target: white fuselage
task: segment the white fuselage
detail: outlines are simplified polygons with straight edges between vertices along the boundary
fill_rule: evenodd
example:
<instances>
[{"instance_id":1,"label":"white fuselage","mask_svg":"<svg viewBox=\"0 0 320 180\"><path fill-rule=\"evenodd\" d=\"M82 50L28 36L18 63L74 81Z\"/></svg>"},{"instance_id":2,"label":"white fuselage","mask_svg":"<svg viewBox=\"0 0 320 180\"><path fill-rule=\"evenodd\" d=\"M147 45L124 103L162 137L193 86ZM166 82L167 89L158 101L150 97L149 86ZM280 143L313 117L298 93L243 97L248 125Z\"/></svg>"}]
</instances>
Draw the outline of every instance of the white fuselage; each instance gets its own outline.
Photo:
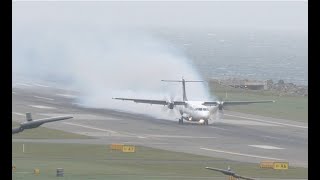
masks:
<instances>
[{"instance_id":1,"label":"white fuselage","mask_svg":"<svg viewBox=\"0 0 320 180\"><path fill-rule=\"evenodd\" d=\"M210 110L207 106L202 105L203 102L201 101L186 101L186 105L181 107L180 108L179 110L185 120L192 121L197 121L200 123L205 123L203 122L207 120L210 124L210 112L211 108L215 108L211 106Z\"/></svg>"}]
</instances>

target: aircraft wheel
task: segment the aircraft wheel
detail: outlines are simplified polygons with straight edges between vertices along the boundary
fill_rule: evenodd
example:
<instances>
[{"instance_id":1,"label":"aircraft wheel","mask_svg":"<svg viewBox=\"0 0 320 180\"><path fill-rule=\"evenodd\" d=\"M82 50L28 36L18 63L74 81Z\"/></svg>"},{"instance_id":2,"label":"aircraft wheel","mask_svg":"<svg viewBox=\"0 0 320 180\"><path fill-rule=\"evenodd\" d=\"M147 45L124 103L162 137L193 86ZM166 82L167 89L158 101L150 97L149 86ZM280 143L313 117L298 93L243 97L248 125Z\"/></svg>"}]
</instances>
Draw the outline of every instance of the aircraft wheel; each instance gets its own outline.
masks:
<instances>
[{"instance_id":1,"label":"aircraft wheel","mask_svg":"<svg viewBox=\"0 0 320 180\"><path fill-rule=\"evenodd\" d=\"M180 120L179 118L179 124L183 124L183 120L182 116Z\"/></svg>"}]
</instances>

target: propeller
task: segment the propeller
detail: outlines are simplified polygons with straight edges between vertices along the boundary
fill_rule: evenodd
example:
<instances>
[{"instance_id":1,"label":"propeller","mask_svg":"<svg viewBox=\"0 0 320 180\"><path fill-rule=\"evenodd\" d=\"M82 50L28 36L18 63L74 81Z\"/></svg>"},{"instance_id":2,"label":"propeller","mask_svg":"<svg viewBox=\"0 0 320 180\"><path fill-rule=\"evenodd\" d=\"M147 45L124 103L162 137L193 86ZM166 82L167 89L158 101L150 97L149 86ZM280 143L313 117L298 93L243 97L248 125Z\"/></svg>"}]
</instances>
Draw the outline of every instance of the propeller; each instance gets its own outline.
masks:
<instances>
[{"instance_id":1,"label":"propeller","mask_svg":"<svg viewBox=\"0 0 320 180\"><path fill-rule=\"evenodd\" d=\"M224 101L219 101L217 107L218 111L217 109L217 113L216 118L219 120L223 119L224 113L224 105L223 107Z\"/></svg>"},{"instance_id":2,"label":"propeller","mask_svg":"<svg viewBox=\"0 0 320 180\"><path fill-rule=\"evenodd\" d=\"M224 106L224 102L223 100L221 101L217 101L217 107L216 105L213 109L212 107L211 114L213 114L215 116L216 120L224 119L223 118L224 114L224 110L228 108L225 108Z\"/></svg>"},{"instance_id":3,"label":"propeller","mask_svg":"<svg viewBox=\"0 0 320 180\"><path fill-rule=\"evenodd\" d=\"M175 109L176 111L174 103L175 99L176 101L176 96L174 96L171 94L170 96L166 96L164 99L167 103L167 105L162 108L163 111L167 113L171 116L174 116L175 114Z\"/></svg>"}]
</instances>

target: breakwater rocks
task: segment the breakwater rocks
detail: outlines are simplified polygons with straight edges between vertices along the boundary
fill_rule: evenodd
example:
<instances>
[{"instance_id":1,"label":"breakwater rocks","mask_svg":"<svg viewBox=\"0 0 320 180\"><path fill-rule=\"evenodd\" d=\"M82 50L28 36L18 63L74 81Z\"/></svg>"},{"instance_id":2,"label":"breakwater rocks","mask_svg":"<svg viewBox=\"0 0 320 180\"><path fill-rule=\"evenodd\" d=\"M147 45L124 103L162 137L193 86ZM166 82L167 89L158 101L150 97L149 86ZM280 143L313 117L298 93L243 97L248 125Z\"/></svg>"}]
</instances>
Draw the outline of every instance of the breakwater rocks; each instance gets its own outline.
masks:
<instances>
[{"instance_id":1,"label":"breakwater rocks","mask_svg":"<svg viewBox=\"0 0 320 180\"><path fill-rule=\"evenodd\" d=\"M304 85L298 85L291 83L285 83L284 80L279 80L278 82L274 82L271 79L263 81L234 78L230 78L226 79L222 79L211 79L210 82L217 83L224 86L228 86L236 88L248 89L252 90L261 91L271 91L279 96L286 95L309 96L308 95L308 86Z\"/></svg>"},{"instance_id":2,"label":"breakwater rocks","mask_svg":"<svg viewBox=\"0 0 320 180\"><path fill-rule=\"evenodd\" d=\"M285 83L284 80L279 80L279 81L275 83L271 80L267 80L266 82L266 86L267 90L277 91L277 92L285 94L294 95L304 96L308 96L308 86L302 85L296 85L292 83Z\"/></svg>"}]
</instances>

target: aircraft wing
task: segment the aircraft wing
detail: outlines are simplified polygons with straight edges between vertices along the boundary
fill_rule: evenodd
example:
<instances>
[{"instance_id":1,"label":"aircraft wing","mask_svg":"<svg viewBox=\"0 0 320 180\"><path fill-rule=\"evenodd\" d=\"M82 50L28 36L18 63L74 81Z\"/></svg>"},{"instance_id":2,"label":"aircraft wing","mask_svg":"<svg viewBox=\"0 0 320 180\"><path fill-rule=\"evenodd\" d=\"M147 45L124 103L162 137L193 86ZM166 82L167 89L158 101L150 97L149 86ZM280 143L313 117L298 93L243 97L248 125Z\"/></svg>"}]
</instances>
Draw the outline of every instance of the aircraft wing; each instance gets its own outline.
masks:
<instances>
[{"instance_id":1,"label":"aircraft wing","mask_svg":"<svg viewBox=\"0 0 320 180\"><path fill-rule=\"evenodd\" d=\"M273 100L262 100L260 101L207 101L202 103L203 105L208 106L225 105L223 106L228 105L245 105L255 103L263 103L276 102Z\"/></svg>"},{"instance_id":2,"label":"aircraft wing","mask_svg":"<svg viewBox=\"0 0 320 180\"><path fill-rule=\"evenodd\" d=\"M154 104L163 105L169 105L167 104L171 102L169 102L164 100L157 100L143 99L139 99L123 98L111 98L114 99L121 100L132 101L138 103ZM172 103L175 105L185 105L185 102L183 101L173 101Z\"/></svg>"}]
</instances>

